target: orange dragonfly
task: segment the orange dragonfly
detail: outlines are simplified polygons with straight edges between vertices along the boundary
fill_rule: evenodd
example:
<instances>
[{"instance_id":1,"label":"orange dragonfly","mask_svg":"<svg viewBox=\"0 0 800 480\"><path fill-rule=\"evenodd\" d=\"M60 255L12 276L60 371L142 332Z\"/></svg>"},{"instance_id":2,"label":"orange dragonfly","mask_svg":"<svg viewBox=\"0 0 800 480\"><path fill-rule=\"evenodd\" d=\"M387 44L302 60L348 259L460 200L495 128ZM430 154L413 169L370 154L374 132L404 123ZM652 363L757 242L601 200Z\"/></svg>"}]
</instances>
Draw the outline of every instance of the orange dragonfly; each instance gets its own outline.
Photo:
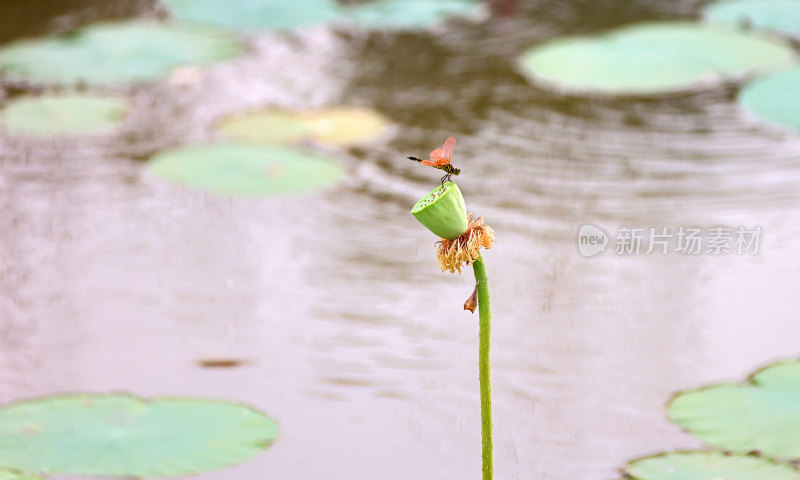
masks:
<instances>
[{"instance_id":1,"label":"orange dragonfly","mask_svg":"<svg viewBox=\"0 0 800 480\"><path fill-rule=\"evenodd\" d=\"M459 175L460 169L450 164L452 158L454 149L456 142L456 138L451 136L444 142L443 147L433 150L430 154L430 160L426 160L412 156L408 156L407 158L418 162L424 165L433 167L444 171L445 173L441 180L442 187L445 181L450 181L451 175Z\"/></svg>"}]
</instances>

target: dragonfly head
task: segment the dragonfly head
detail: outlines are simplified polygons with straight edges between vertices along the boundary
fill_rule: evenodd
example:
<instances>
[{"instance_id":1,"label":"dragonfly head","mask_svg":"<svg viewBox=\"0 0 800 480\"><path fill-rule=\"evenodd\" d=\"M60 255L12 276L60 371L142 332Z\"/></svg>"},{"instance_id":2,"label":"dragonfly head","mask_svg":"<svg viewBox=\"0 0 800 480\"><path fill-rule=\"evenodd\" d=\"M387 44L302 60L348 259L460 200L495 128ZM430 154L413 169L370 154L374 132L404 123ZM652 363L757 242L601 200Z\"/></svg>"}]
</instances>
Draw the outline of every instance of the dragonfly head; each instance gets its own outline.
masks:
<instances>
[{"instance_id":1,"label":"dragonfly head","mask_svg":"<svg viewBox=\"0 0 800 480\"><path fill-rule=\"evenodd\" d=\"M459 175L460 171L460 169L456 167L452 167L452 171L453 175Z\"/></svg>"}]
</instances>

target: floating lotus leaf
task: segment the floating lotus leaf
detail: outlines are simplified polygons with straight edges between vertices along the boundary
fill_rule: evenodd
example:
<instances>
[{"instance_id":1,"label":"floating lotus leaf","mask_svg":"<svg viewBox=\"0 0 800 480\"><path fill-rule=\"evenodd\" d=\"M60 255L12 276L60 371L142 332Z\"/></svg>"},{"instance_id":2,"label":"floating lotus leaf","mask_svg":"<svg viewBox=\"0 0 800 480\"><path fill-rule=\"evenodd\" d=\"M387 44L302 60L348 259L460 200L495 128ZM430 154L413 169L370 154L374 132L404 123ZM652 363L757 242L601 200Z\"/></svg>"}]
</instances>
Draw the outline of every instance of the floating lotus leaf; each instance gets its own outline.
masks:
<instances>
[{"instance_id":1,"label":"floating lotus leaf","mask_svg":"<svg viewBox=\"0 0 800 480\"><path fill-rule=\"evenodd\" d=\"M623 469L630 478L637 480L800 480L800 472L791 466L775 463L769 460L753 456L741 455L728 455L718 452L706 452L698 451L661 454L632 461Z\"/></svg>"},{"instance_id":2,"label":"floating lotus leaf","mask_svg":"<svg viewBox=\"0 0 800 480\"><path fill-rule=\"evenodd\" d=\"M100 133L110 130L121 122L127 113L128 103L126 99L115 97L105 97L68 94L64 95L45 95L37 97L19 97L10 101L0 112L0 128L14 134L34 136L82 135Z\"/></svg>"},{"instance_id":3,"label":"floating lotus leaf","mask_svg":"<svg viewBox=\"0 0 800 480\"><path fill-rule=\"evenodd\" d=\"M17 41L0 49L0 68L10 78L42 84L67 85L81 83L96 85L111 85L120 83L154 81L169 74L173 68L183 65L196 65L205 66L240 55L242 49L239 43L229 34L205 28L138 22L121 22L95 25L62 35Z\"/></svg>"},{"instance_id":4,"label":"floating lotus leaf","mask_svg":"<svg viewBox=\"0 0 800 480\"><path fill-rule=\"evenodd\" d=\"M268 447L277 435L277 427L274 421L261 412L245 406L223 402L186 399L158 399L150 402L127 395L80 394L49 397L11 404L0 409L0 463L11 468L27 471L66 474L143 477L185 475L217 469L247 460Z\"/></svg>"},{"instance_id":5,"label":"floating lotus leaf","mask_svg":"<svg viewBox=\"0 0 800 480\"><path fill-rule=\"evenodd\" d=\"M249 31L268 30L285 30L325 23L339 15L339 9L335 0L227 0L162 0L170 11L172 16L178 20L211 24L233 29Z\"/></svg>"},{"instance_id":6,"label":"floating lotus leaf","mask_svg":"<svg viewBox=\"0 0 800 480\"><path fill-rule=\"evenodd\" d=\"M219 130L224 137L234 140L263 144L291 144L305 139L329 145L349 146L373 140L386 131L389 122L374 110L344 107L333 107L305 112L276 111L272 110L246 114L228 119L221 123Z\"/></svg>"},{"instance_id":7,"label":"floating lotus leaf","mask_svg":"<svg viewBox=\"0 0 800 480\"><path fill-rule=\"evenodd\" d=\"M676 396L668 407L669 418L708 444L736 452L758 451L767 456L785 459L800 459L800 369L800 362L794 361L775 364L754 374L745 384L722 384L683 393Z\"/></svg>"},{"instance_id":8,"label":"floating lotus leaf","mask_svg":"<svg viewBox=\"0 0 800 480\"><path fill-rule=\"evenodd\" d=\"M779 73L759 79L748 85L744 88L739 97L739 101L742 107L767 121L780 125L787 126L800 131L800 67L791 70Z\"/></svg>"},{"instance_id":9,"label":"floating lotus leaf","mask_svg":"<svg viewBox=\"0 0 800 480\"><path fill-rule=\"evenodd\" d=\"M722 0L709 4L704 11L704 16L709 22L724 24L735 28L748 29L753 28L766 30L800 39L800 0Z\"/></svg>"},{"instance_id":10,"label":"floating lotus leaf","mask_svg":"<svg viewBox=\"0 0 800 480\"><path fill-rule=\"evenodd\" d=\"M258 195L283 194L317 189L334 184L344 176L344 170L342 166L318 155L297 149L273 146L211 145L196 147L187 147L158 154L151 161L152 170L163 178L199 189L220 193L236 195Z\"/></svg>"},{"instance_id":11,"label":"floating lotus leaf","mask_svg":"<svg viewBox=\"0 0 800 480\"><path fill-rule=\"evenodd\" d=\"M530 49L521 56L520 63L523 70L535 81L557 89L569 92L622 95L651 95L693 90L718 85L723 82L765 73L792 65L797 60L789 44L723 28L676 22L636 24L595 36L556 39Z\"/></svg>"},{"instance_id":12,"label":"floating lotus leaf","mask_svg":"<svg viewBox=\"0 0 800 480\"><path fill-rule=\"evenodd\" d=\"M272 145L287 144L298 142L312 135L308 124L302 121L296 112L276 111L253 112L229 118L221 122L218 129L222 136L228 139L247 142Z\"/></svg>"},{"instance_id":13,"label":"floating lotus leaf","mask_svg":"<svg viewBox=\"0 0 800 480\"><path fill-rule=\"evenodd\" d=\"M26 474L12 471L0 468L0 480L43 480L38 477L31 476Z\"/></svg>"},{"instance_id":14,"label":"floating lotus leaf","mask_svg":"<svg viewBox=\"0 0 800 480\"><path fill-rule=\"evenodd\" d=\"M365 3L358 3L345 9L346 16L354 22L368 27L414 29L426 28L453 16L474 16L482 11L481 2L473 0L378 0Z\"/></svg>"}]
</instances>

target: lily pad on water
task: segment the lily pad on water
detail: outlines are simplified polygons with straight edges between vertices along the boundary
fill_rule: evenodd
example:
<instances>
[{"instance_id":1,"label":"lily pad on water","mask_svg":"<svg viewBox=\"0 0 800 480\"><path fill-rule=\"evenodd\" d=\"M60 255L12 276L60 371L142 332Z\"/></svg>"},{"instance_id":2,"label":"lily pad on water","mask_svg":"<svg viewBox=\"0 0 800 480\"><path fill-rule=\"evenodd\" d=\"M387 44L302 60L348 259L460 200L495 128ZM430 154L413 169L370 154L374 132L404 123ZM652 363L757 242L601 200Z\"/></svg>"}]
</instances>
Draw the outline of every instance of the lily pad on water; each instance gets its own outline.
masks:
<instances>
[{"instance_id":1,"label":"lily pad on water","mask_svg":"<svg viewBox=\"0 0 800 480\"><path fill-rule=\"evenodd\" d=\"M289 144L307 140L327 145L349 146L373 140L385 132L388 127L388 121L381 115L373 110L347 107L331 107L312 111L299 112L272 110L245 114L227 119L220 124L219 131L224 137L233 140L262 144Z\"/></svg>"},{"instance_id":2,"label":"lily pad on water","mask_svg":"<svg viewBox=\"0 0 800 480\"><path fill-rule=\"evenodd\" d=\"M211 145L196 147L186 147L158 154L151 161L151 169L162 178L199 189L219 193L237 195L274 195L313 190L334 184L344 176L343 166L318 155L297 149L273 146Z\"/></svg>"},{"instance_id":3,"label":"lily pad on water","mask_svg":"<svg viewBox=\"0 0 800 480\"><path fill-rule=\"evenodd\" d=\"M238 56L242 51L242 47L235 38L226 33L205 28L181 26L142 22L121 22L94 25L65 34L41 38L22 40L0 48L0 68L8 78L41 84L68 85L82 83L93 85L110 85L129 82L147 82L156 80L169 74L173 68L184 65L196 65L205 66Z\"/></svg>"},{"instance_id":4,"label":"lily pad on water","mask_svg":"<svg viewBox=\"0 0 800 480\"><path fill-rule=\"evenodd\" d=\"M704 16L709 22L723 24L736 28L748 29L752 28L766 30L800 39L800 0L721 0L709 4L704 11Z\"/></svg>"},{"instance_id":5,"label":"lily pad on water","mask_svg":"<svg viewBox=\"0 0 800 480\"><path fill-rule=\"evenodd\" d=\"M568 92L619 95L653 95L695 90L787 67L797 62L792 47L785 43L723 28L678 22L634 24L596 36L565 38L550 41L526 51L520 58L521 68L534 80L556 89Z\"/></svg>"},{"instance_id":6,"label":"lily pad on water","mask_svg":"<svg viewBox=\"0 0 800 480\"><path fill-rule=\"evenodd\" d=\"M779 73L759 79L746 86L740 94L739 101L743 108L769 122L789 127L800 132L800 67L791 70Z\"/></svg>"},{"instance_id":7,"label":"lily pad on water","mask_svg":"<svg viewBox=\"0 0 800 480\"><path fill-rule=\"evenodd\" d=\"M225 0L162 0L170 11L172 16L178 20L210 24L232 29L249 31L268 30L285 30L325 23L339 15L340 11L335 0L239 0L235 1Z\"/></svg>"},{"instance_id":8,"label":"lily pad on water","mask_svg":"<svg viewBox=\"0 0 800 480\"><path fill-rule=\"evenodd\" d=\"M668 453L637 459L625 466L623 470L631 479L639 480L800 480L800 473L795 468L758 457L743 455L728 455L718 452L710 452L696 451L688 452Z\"/></svg>"},{"instance_id":9,"label":"lily pad on water","mask_svg":"<svg viewBox=\"0 0 800 480\"><path fill-rule=\"evenodd\" d=\"M355 23L369 27L386 28L419 29L429 27L448 18L459 16L463 17L476 15L483 11L482 2L474 0L379 0L363 3L357 3L344 9L346 17Z\"/></svg>"},{"instance_id":10,"label":"lily pad on water","mask_svg":"<svg viewBox=\"0 0 800 480\"><path fill-rule=\"evenodd\" d=\"M63 95L45 95L37 97L19 97L10 101L0 112L0 128L14 134L33 136L84 135L105 132L119 125L126 115L129 106L126 99L119 97L105 97L70 94Z\"/></svg>"},{"instance_id":11,"label":"lily pad on water","mask_svg":"<svg viewBox=\"0 0 800 480\"><path fill-rule=\"evenodd\" d=\"M793 361L774 364L753 374L745 384L722 384L678 394L670 403L668 410L669 418L709 445L737 452L758 451L767 456L785 459L800 459L800 369L800 362Z\"/></svg>"},{"instance_id":12,"label":"lily pad on water","mask_svg":"<svg viewBox=\"0 0 800 480\"><path fill-rule=\"evenodd\" d=\"M215 401L167 398L148 401L126 395L80 394L48 397L11 404L0 409L0 464L24 471L66 474L143 477L185 475L217 469L244 461L267 448L277 436L277 427L274 421L261 412L242 405Z\"/></svg>"},{"instance_id":13,"label":"lily pad on water","mask_svg":"<svg viewBox=\"0 0 800 480\"><path fill-rule=\"evenodd\" d=\"M38 477L33 476L22 473L0 468L0 480L43 480Z\"/></svg>"}]
</instances>

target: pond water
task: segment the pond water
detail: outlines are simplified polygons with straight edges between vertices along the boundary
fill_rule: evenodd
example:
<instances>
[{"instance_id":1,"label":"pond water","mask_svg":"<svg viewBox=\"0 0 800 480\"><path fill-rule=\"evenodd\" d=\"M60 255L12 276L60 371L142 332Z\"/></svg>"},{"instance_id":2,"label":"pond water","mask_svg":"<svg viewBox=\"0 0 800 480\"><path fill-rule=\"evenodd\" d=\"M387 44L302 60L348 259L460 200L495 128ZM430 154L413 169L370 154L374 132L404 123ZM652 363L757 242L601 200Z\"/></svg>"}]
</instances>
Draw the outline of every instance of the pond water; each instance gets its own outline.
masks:
<instances>
[{"instance_id":1,"label":"pond water","mask_svg":"<svg viewBox=\"0 0 800 480\"><path fill-rule=\"evenodd\" d=\"M526 47L558 35L592 32L639 20L695 18L702 1L527 1L514 15L475 22L456 20L426 32L396 33L318 29L251 37L248 55L183 80L121 90L133 97L134 109L121 134L111 140L33 141L2 137L0 159L0 402L64 391L129 391L148 396L207 396L245 402L268 412L280 422L281 436L271 449L243 465L203 475L203 479L293 478L476 479L480 470L480 430L477 376L477 317L461 310L474 285L470 272L456 277L437 271L432 235L408 213L415 202L438 183L439 174L404 158L427 153L451 134L459 138L454 163L463 170L457 179L469 209L494 228L499 242L485 254L492 292L496 478L500 479L611 480L626 460L651 453L700 445L666 420L663 406L675 391L721 380L738 380L758 365L798 354L800 257L800 136L760 125L739 110L733 88L649 101L564 98L529 85L515 67L515 57ZM344 152L347 180L320 193L278 198L234 198L201 193L162 182L146 169L145 159L161 148L213 140L213 122L227 114L266 105L302 108L343 103L376 108L395 125L385 141ZM613 234L619 227L760 226L764 232L758 255L578 255L576 231L589 222ZM129 2L114 12L97 7L105 2L50 2L23 26L3 24L6 39L117 16L157 17L162 10L152 2ZM237 368L200 368L200 359L241 359ZM4 85L5 97L19 93L19 86Z\"/></svg>"}]
</instances>

